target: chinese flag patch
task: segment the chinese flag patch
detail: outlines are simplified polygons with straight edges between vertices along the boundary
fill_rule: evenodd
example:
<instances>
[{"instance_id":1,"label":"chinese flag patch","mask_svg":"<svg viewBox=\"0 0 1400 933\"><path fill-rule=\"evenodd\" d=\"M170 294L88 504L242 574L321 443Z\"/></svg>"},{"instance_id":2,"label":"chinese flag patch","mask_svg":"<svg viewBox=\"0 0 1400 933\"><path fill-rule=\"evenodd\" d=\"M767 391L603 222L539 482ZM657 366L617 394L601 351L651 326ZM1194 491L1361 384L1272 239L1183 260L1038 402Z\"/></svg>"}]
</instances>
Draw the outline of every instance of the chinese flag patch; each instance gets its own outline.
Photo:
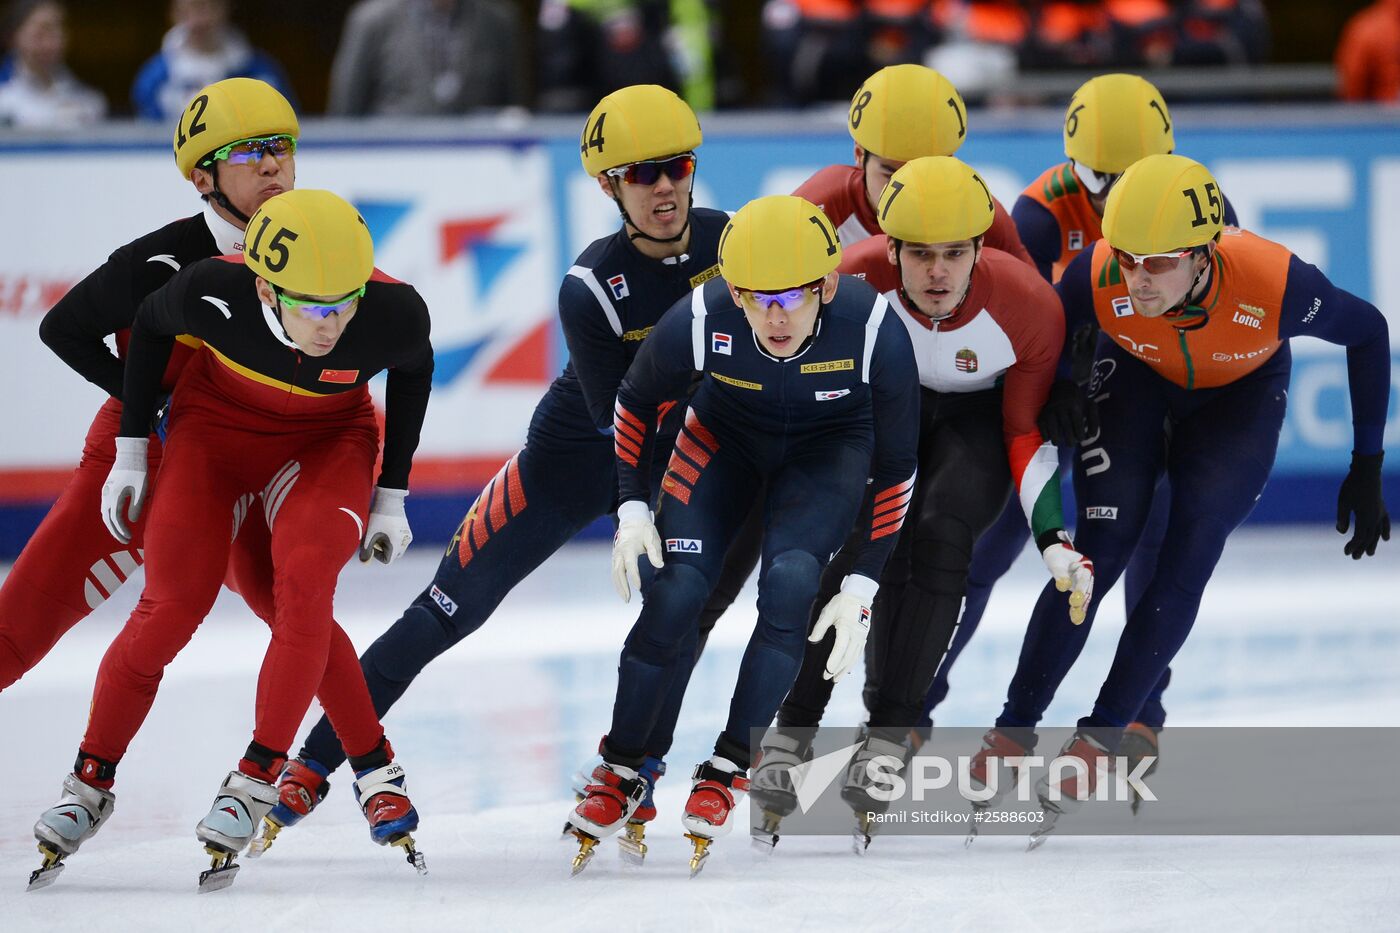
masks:
<instances>
[{"instance_id":1,"label":"chinese flag patch","mask_svg":"<svg viewBox=\"0 0 1400 933\"><path fill-rule=\"evenodd\" d=\"M319 381L328 383L345 384L354 384L358 378L359 374L359 369L351 370L323 369L319 377Z\"/></svg>"}]
</instances>

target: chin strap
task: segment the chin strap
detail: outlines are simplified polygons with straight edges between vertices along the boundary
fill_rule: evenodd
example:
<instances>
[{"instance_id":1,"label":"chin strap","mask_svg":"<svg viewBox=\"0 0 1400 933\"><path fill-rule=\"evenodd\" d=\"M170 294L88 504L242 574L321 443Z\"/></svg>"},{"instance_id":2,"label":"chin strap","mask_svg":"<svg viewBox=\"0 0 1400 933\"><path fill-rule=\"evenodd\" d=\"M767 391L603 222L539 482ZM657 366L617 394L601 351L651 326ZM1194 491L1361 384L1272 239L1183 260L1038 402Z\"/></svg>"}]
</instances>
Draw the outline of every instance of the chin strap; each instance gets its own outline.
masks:
<instances>
[{"instance_id":1,"label":"chin strap","mask_svg":"<svg viewBox=\"0 0 1400 933\"><path fill-rule=\"evenodd\" d=\"M931 321L936 322L953 317L966 299L971 287L971 274L964 291L951 311L941 317L934 317L924 312L908 293L904 285L902 265L902 249L903 241L896 240L896 265L899 284L897 293L901 300L910 308Z\"/></svg>"},{"instance_id":2,"label":"chin strap","mask_svg":"<svg viewBox=\"0 0 1400 933\"><path fill-rule=\"evenodd\" d=\"M1179 302L1163 313L1164 317L1168 316L1192 318L1198 317L1203 318L1199 323L1192 325L1192 329L1203 325L1208 317L1208 313L1204 307L1190 303L1202 283L1202 279L1210 273L1214 262L1214 257L1210 256L1206 265L1197 275L1188 289Z\"/></svg>"},{"instance_id":3,"label":"chin strap","mask_svg":"<svg viewBox=\"0 0 1400 933\"><path fill-rule=\"evenodd\" d=\"M235 217L246 227L251 218L235 207L225 194L219 189L217 175L217 159L214 164L208 168L212 180L213 188L208 197Z\"/></svg>"},{"instance_id":4,"label":"chin strap","mask_svg":"<svg viewBox=\"0 0 1400 933\"><path fill-rule=\"evenodd\" d=\"M657 238L643 232L631 219L623 205L616 186L621 183L610 177L610 184L613 188L613 198L626 227L635 232L628 232L629 240L643 239L653 242L665 244L680 242L688 233L692 215L693 199L693 185L688 197L685 223L682 229L677 235L667 238Z\"/></svg>"}]
</instances>

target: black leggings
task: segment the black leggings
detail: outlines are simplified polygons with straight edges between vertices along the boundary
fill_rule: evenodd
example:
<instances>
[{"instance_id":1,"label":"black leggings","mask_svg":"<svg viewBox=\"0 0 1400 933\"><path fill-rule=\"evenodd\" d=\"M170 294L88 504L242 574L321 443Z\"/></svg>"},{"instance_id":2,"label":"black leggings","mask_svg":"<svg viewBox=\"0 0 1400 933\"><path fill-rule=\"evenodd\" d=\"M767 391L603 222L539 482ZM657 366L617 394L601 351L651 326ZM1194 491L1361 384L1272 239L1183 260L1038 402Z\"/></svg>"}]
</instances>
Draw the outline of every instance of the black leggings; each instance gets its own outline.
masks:
<instances>
[{"instance_id":1,"label":"black leggings","mask_svg":"<svg viewBox=\"0 0 1400 933\"><path fill-rule=\"evenodd\" d=\"M920 720L923 700L957 627L974 542L1002 511L1012 484L1002 432L1001 390L961 394L940 394L925 390L922 394L919 469L913 508L880 581L867 648L865 701L872 727L885 727L889 735L901 735ZM834 685L823 677L826 660L833 646L834 632L818 643L808 645L799 677L779 712L779 725L797 727L818 726ZM825 570L812 612L812 623L849 571L860 542L855 533Z\"/></svg>"}]
</instances>

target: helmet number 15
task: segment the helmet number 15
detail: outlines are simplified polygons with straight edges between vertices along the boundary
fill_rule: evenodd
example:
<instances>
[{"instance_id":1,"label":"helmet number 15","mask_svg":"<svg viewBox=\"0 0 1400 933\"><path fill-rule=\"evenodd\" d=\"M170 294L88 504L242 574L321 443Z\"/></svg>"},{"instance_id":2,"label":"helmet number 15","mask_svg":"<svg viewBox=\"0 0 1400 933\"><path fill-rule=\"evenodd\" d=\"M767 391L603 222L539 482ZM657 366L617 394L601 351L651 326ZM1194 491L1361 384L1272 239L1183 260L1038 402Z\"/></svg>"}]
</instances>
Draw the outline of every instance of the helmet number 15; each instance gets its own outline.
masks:
<instances>
[{"instance_id":1,"label":"helmet number 15","mask_svg":"<svg viewBox=\"0 0 1400 933\"><path fill-rule=\"evenodd\" d=\"M298 234L284 227L278 230L267 245L268 258L264 260L259 251L267 229L271 222L271 217L264 216L247 251L248 257L259 262L265 262L267 269L273 272L280 272L285 268L289 258L286 242L292 242L298 239Z\"/></svg>"},{"instance_id":2,"label":"helmet number 15","mask_svg":"<svg viewBox=\"0 0 1400 933\"><path fill-rule=\"evenodd\" d=\"M1209 223L1218 224L1222 221L1221 202L1214 182L1210 182L1203 186L1210 212ZM1200 199L1195 189L1187 188L1182 193L1190 202L1194 214L1194 218L1191 223L1192 228L1207 225L1207 219L1203 212Z\"/></svg>"}]
</instances>

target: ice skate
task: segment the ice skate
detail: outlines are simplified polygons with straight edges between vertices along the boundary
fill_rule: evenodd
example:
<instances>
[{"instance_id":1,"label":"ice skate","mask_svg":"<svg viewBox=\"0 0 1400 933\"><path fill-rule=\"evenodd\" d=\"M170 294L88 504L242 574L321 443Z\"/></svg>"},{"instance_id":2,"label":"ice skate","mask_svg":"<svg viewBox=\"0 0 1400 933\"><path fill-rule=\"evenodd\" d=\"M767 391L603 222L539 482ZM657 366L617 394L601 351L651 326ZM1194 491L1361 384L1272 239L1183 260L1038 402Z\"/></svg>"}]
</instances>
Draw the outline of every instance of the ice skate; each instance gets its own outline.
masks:
<instances>
[{"instance_id":1,"label":"ice skate","mask_svg":"<svg viewBox=\"0 0 1400 933\"><path fill-rule=\"evenodd\" d=\"M780 822L797 807L797 798L792 776L793 769L811 760L810 742L803 741L779 731L773 731L765 738L751 783L751 795L754 803L760 807L762 822L758 832L752 836L755 846L771 852L778 842Z\"/></svg>"},{"instance_id":2,"label":"ice skate","mask_svg":"<svg viewBox=\"0 0 1400 933\"><path fill-rule=\"evenodd\" d=\"M703 868L709 856L709 848L714 839L727 835L733 827L733 812L737 806L739 797L749 790L750 781L733 762L716 755L708 761L697 764L692 775L692 789L681 820L686 829L685 837L693 843L694 852L690 861L691 877L697 875Z\"/></svg>"},{"instance_id":3,"label":"ice skate","mask_svg":"<svg viewBox=\"0 0 1400 933\"><path fill-rule=\"evenodd\" d=\"M646 790L644 798L627 822L622 836L618 839L620 855L627 864L640 866L644 861L647 849L644 839L646 824L655 819L657 813L654 801L654 793L656 781L665 774L666 766L663 760L654 756L648 756L639 770L639 777L645 782Z\"/></svg>"},{"instance_id":4,"label":"ice skate","mask_svg":"<svg viewBox=\"0 0 1400 933\"><path fill-rule=\"evenodd\" d=\"M221 890L232 884L240 867L234 860L252 840L262 820L278 802L277 787L238 771L232 771L225 779L208 814L197 825L196 834L211 858L211 867L199 875L199 894Z\"/></svg>"},{"instance_id":5,"label":"ice skate","mask_svg":"<svg viewBox=\"0 0 1400 933\"><path fill-rule=\"evenodd\" d=\"M842 799L851 807L857 821L852 838L853 852L862 855L871 843L871 831L877 816L888 810L889 802L871 795L873 783L871 770L886 774L896 774L903 770L912 752L909 742L894 741L863 729L861 745L848 767L845 783L841 792Z\"/></svg>"},{"instance_id":6,"label":"ice skate","mask_svg":"<svg viewBox=\"0 0 1400 933\"><path fill-rule=\"evenodd\" d=\"M572 874L578 875L593 858L598 841L621 830L639 808L647 793L647 783L636 770L620 765L605 762L593 770L591 782L584 788L585 796L576 806L566 824L567 829L579 842L579 850L573 861Z\"/></svg>"},{"instance_id":7,"label":"ice skate","mask_svg":"<svg viewBox=\"0 0 1400 933\"><path fill-rule=\"evenodd\" d=\"M369 824L371 840L380 845L390 845L403 848L407 862L421 875L427 875L425 858L417 849L411 832L419 826L418 815L407 794L404 768L399 764L391 760L379 767L367 768L356 772L355 795Z\"/></svg>"},{"instance_id":8,"label":"ice skate","mask_svg":"<svg viewBox=\"0 0 1400 933\"><path fill-rule=\"evenodd\" d=\"M977 796L971 800L973 811L964 847L971 845L978 835L978 821L988 810L1006 796L1016 778L1015 771L1006 763L1011 759L1017 759L1031 754L1031 749L1003 730L995 727L984 734L982 747L972 759L969 766L969 787Z\"/></svg>"},{"instance_id":9,"label":"ice skate","mask_svg":"<svg viewBox=\"0 0 1400 933\"><path fill-rule=\"evenodd\" d=\"M77 851L82 843L93 836L114 811L115 798L112 792L87 785L75 774L70 773L63 781L63 794L56 804L42 813L34 827L34 832L43 861L40 867L30 874L27 890L37 890L55 882L65 867L63 860Z\"/></svg>"},{"instance_id":10,"label":"ice skate","mask_svg":"<svg viewBox=\"0 0 1400 933\"><path fill-rule=\"evenodd\" d=\"M1140 777L1145 778L1154 774L1160 761L1159 732L1139 722L1133 722L1127 727L1119 748L1119 756L1124 758L1128 773L1132 774L1143 760L1150 757L1154 759ZM1134 816L1138 815L1142 800L1136 786L1131 785L1131 809Z\"/></svg>"},{"instance_id":11,"label":"ice skate","mask_svg":"<svg viewBox=\"0 0 1400 933\"><path fill-rule=\"evenodd\" d=\"M1050 771L1037 782L1037 796L1044 815L1042 825L1031 834L1027 851L1033 851L1045 843L1063 816L1074 811L1095 793L1102 770L1104 778L1113 771L1114 762L1106 747L1087 733L1078 731L1062 746L1056 758L1077 758L1083 765L1083 770L1054 771L1056 778L1052 784Z\"/></svg>"},{"instance_id":12,"label":"ice skate","mask_svg":"<svg viewBox=\"0 0 1400 933\"><path fill-rule=\"evenodd\" d=\"M287 761L277 783L278 802L263 820L261 831L249 846L248 858L258 858L271 846L282 829L295 825L314 810L329 792L328 769L312 759L297 758Z\"/></svg>"}]
</instances>

